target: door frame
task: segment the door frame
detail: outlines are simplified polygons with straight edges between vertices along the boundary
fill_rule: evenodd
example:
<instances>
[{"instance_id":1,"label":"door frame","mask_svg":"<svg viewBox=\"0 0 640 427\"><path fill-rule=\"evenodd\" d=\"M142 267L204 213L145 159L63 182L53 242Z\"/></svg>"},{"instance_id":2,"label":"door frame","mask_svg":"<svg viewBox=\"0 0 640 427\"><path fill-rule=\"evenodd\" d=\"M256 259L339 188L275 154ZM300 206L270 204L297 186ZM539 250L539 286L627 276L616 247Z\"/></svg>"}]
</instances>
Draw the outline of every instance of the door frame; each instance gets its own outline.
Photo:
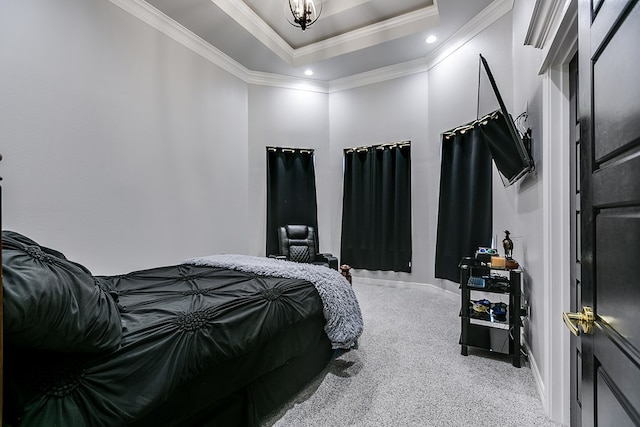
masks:
<instances>
[{"instance_id":1,"label":"door frame","mask_svg":"<svg viewBox=\"0 0 640 427\"><path fill-rule=\"evenodd\" d=\"M569 93L568 64L562 64L546 71L543 86L546 107L544 116L543 137L547 142L543 155L544 177L543 223L545 256L544 264L545 300L545 328L544 333L547 338L547 351L545 363L543 405L549 417L553 420L568 425L569 421L570 361L569 357L570 337L562 323L562 312L567 311L571 301L570 290L570 275L571 271L570 248L571 240L569 192L570 182L569 163L570 159L569 112L568 91Z\"/></svg>"},{"instance_id":2,"label":"door frame","mask_svg":"<svg viewBox=\"0 0 640 427\"><path fill-rule=\"evenodd\" d=\"M545 319L543 333L547 338L542 362L546 368L544 372L539 369L534 359L530 359L545 412L554 421L566 425L570 425L570 337L562 322L562 312L569 310L571 298L570 291L570 274L572 266L570 255L571 236L570 219L570 173L569 166L571 151L569 105L569 63L577 51L578 41L578 25L577 0L568 0L562 9L556 10L556 14L547 18L547 22L556 25L556 29L543 44L543 54L539 73L542 77L542 134L539 138L542 144L543 219L544 247L544 272L545 306L542 313Z\"/></svg>"}]
</instances>

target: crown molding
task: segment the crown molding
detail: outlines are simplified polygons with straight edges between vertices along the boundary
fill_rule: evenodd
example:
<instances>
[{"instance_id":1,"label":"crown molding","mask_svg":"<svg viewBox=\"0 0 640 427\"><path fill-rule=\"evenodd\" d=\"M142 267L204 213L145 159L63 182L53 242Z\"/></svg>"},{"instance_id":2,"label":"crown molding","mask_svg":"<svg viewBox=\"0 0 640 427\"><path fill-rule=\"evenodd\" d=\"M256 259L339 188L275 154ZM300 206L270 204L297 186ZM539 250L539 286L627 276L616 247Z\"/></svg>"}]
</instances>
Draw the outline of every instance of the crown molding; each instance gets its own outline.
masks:
<instances>
[{"instance_id":1,"label":"crown molding","mask_svg":"<svg viewBox=\"0 0 640 427\"><path fill-rule=\"evenodd\" d=\"M561 1L557 0L536 0L525 39L524 44L532 46L536 48L542 48L545 44L550 33L551 29L556 21L560 11L567 8L567 4L570 0Z\"/></svg>"},{"instance_id":2,"label":"crown molding","mask_svg":"<svg viewBox=\"0 0 640 427\"><path fill-rule=\"evenodd\" d=\"M403 77L427 71L429 67L425 58L418 59L401 63L358 74L329 82L329 92L332 93L363 86Z\"/></svg>"},{"instance_id":3,"label":"crown molding","mask_svg":"<svg viewBox=\"0 0 640 427\"><path fill-rule=\"evenodd\" d=\"M328 83L307 79L303 79L275 74L252 71L241 65L213 46L147 3L143 0L108 0L155 29L179 43L248 84L268 86L327 93L328 89Z\"/></svg>"},{"instance_id":4,"label":"crown molding","mask_svg":"<svg viewBox=\"0 0 640 427\"><path fill-rule=\"evenodd\" d=\"M329 83L315 80L298 78L263 72L249 71L247 80L245 80L248 84L283 88L297 90L301 90L313 92L325 93L329 93Z\"/></svg>"},{"instance_id":5,"label":"crown molding","mask_svg":"<svg viewBox=\"0 0 640 427\"><path fill-rule=\"evenodd\" d=\"M347 53L372 46L379 43L381 38L388 41L403 37L439 24L439 14L436 6L431 6L361 28L352 31L338 36L302 47L294 50L292 58L293 66L301 66L316 61L327 59Z\"/></svg>"},{"instance_id":6,"label":"crown molding","mask_svg":"<svg viewBox=\"0 0 640 427\"><path fill-rule=\"evenodd\" d=\"M169 37L248 84L269 86L329 93L367 85L428 71L496 21L512 10L514 0L495 0L486 8L426 57L327 82L323 82L249 70L178 23L142 0L108 0L112 3ZM397 19L424 19L423 11L416 16L405 15ZM392 28L394 24L393 19L387 24ZM352 38L358 35L349 33Z\"/></svg>"},{"instance_id":7,"label":"crown molding","mask_svg":"<svg viewBox=\"0 0 640 427\"><path fill-rule=\"evenodd\" d=\"M577 50L578 40L578 9L576 0L570 0L565 5L562 12L559 25L554 33L550 37L551 42L544 45L548 46L544 50L543 60L539 70L539 75L542 75L550 67L568 62Z\"/></svg>"},{"instance_id":8,"label":"crown molding","mask_svg":"<svg viewBox=\"0 0 640 427\"><path fill-rule=\"evenodd\" d=\"M108 0L112 3L174 40L228 72L246 82L249 77L249 70L204 40L144 1L142 0Z\"/></svg>"},{"instance_id":9,"label":"crown molding","mask_svg":"<svg viewBox=\"0 0 640 427\"><path fill-rule=\"evenodd\" d=\"M452 54L513 9L514 0L495 0L445 41L430 53L427 57L428 69L432 68Z\"/></svg>"},{"instance_id":10,"label":"crown molding","mask_svg":"<svg viewBox=\"0 0 640 427\"><path fill-rule=\"evenodd\" d=\"M269 26L249 7L243 1L235 0L210 0L255 37L264 45L291 66L295 66L294 61L295 50L278 34Z\"/></svg>"},{"instance_id":11,"label":"crown molding","mask_svg":"<svg viewBox=\"0 0 640 427\"><path fill-rule=\"evenodd\" d=\"M476 36L512 10L515 0L495 0L482 11L424 58L410 61L331 81L329 87L330 93L376 83L428 71L467 43Z\"/></svg>"},{"instance_id":12,"label":"crown molding","mask_svg":"<svg viewBox=\"0 0 640 427\"><path fill-rule=\"evenodd\" d=\"M431 6L374 24L319 42L295 49L270 27L250 8L242 0L210 0L269 49L291 66L296 67L301 66L317 61L334 57L378 44L382 36L387 41L408 35L439 23L438 10L436 6ZM342 9L355 6L349 3L342 5ZM340 8L333 6L334 11L330 13L336 13ZM365 1L357 1L356 5Z\"/></svg>"}]
</instances>

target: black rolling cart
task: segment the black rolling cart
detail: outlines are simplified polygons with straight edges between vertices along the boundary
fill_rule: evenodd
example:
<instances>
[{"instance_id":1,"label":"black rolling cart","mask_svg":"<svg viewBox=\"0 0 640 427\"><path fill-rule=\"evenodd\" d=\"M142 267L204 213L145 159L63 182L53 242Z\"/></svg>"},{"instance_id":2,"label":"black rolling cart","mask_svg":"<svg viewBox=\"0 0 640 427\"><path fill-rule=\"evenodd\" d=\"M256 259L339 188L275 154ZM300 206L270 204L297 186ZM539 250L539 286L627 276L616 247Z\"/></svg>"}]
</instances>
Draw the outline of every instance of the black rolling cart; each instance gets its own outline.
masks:
<instances>
[{"instance_id":1,"label":"black rolling cart","mask_svg":"<svg viewBox=\"0 0 640 427\"><path fill-rule=\"evenodd\" d=\"M521 305L521 277L522 273L520 269L493 268L477 263L460 263L461 310L460 312L461 328L460 342L462 355L467 356L469 346L509 355L514 367L521 367L521 338L522 316L526 314ZM508 296L508 302L491 300L507 298L499 295Z\"/></svg>"}]
</instances>

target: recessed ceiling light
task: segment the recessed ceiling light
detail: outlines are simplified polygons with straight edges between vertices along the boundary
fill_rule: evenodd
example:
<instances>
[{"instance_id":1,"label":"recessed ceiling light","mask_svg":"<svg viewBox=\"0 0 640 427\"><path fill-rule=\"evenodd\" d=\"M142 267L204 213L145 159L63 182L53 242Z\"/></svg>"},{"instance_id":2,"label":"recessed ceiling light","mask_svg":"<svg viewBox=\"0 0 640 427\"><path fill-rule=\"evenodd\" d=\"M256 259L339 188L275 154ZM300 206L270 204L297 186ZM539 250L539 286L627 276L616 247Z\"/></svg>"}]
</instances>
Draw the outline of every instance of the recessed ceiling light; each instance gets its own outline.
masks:
<instances>
[{"instance_id":1,"label":"recessed ceiling light","mask_svg":"<svg viewBox=\"0 0 640 427\"><path fill-rule=\"evenodd\" d=\"M308 69L303 73L307 76L311 76L313 75L313 71L309 69Z\"/></svg>"},{"instance_id":2,"label":"recessed ceiling light","mask_svg":"<svg viewBox=\"0 0 640 427\"><path fill-rule=\"evenodd\" d=\"M430 44L434 43L437 39L437 37L433 35L427 36L426 43Z\"/></svg>"}]
</instances>

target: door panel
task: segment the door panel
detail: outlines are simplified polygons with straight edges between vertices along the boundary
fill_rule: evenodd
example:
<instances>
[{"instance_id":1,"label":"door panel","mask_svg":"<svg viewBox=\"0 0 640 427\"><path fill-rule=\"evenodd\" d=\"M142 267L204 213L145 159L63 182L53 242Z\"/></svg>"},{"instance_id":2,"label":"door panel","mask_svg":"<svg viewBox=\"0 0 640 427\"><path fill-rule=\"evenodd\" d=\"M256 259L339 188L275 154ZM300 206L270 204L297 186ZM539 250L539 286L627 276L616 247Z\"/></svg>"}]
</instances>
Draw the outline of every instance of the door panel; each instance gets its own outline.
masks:
<instances>
[{"instance_id":1,"label":"door panel","mask_svg":"<svg viewBox=\"0 0 640 427\"><path fill-rule=\"evenodd\" d=\"M611 380L607 378L605 373L601 369L598 373L597 387L599 396L597 409L598 417L598 425L622 427L632 427L637 426L629 416L627 411L623 407L618 397L614 393L610 386Z\"/></svg>"},{"instance_id":2,"label":"door panel","mask_svg":"<svg viewBox=\"0 0 640 427\"><path fill-rule=\"evenodd\" d=\"M593 21L591 27L591 40L604 40L612 28L616 27L616 22L622 17L623 13L627 10L629 1L627 0L607 0L601 2L601 7L594 7L592 15L593 17ZM599 46L596 44L592 44L593 50L590 50L593 56Z\"/></svg>"},{"instance_id":3,"label":"door panel","mask_svg":"<svg viewBox=\"0 0 640 427\"><path fill-rule=\"evenodd\" d=\"M628 153L627 158L615 159L617 163L610 167L603 166L593 177L593 204L600 206L627 204L634 204L640 197L640 186L634 172L640 168L640 152Z\"/></svg>"},{"instance_id":4,"label":"door panel","mask_svg":"<svg viewBox=\"0 0 640 427\"><path fill-rule=\"evenodd\" d=\"M640 275L636 266L640 259L640 83L637 74L640 64L640 8L638 0L605 0L597 4L598 10L592 10L592 0L579 0L579 93L581 190L581 306L592 306L595 316L594 335L580 335L579 349L582 359L581 400L581 426L622 426L640 425L640 309Z\"/></svg>"},{"instance_id":5,"label":"door panel","mask_svg":"<svg viewBox=\"0 0 640 427\"><path fill-rule=\"evenodd\" d=\"M640 68L640 49L637 45L638 41L638 28L640 28L640 8L635 7L631 13L624 21L624 25L599 47L600 55L596 57L593 63L593 85L595 160L600 161L622 147L631 142L640 134L640 101L640 85L636 84L638 72Z\"/></svg>"},{"instance_id":6,"label":"door panel","mask_svg":"<svg viewBox=\"0 0 640 427\"><path fill-rule=\"evenodd\" d=\"M598 379L597 390L598 398L610 394L618 400L621 407L629 414L629 418L636 420L637 425L640 425L640 419L638 414L640 407L640 370L633 364L633 356L629 357L625 354L630 350L624 339L612 328L600 325L594 332L595 356L599 363L597 374L607 380L603 384ZM602 407L605 403L598 400L598 408ZM603 425L616 426L615 422Z\"/></svg>"},{"instance_id":7,"label":"door panel","mask_svg":"<svg viewBox=\"0 0 640 427\"><path fill-rule=\"evenodd\" d=\"M596 222L596 243L598 247L598 257L596 261L596 274L598 286L597 303L597 312L601 322L605 323L625 339L627 345L631 347L640 348L640 330L638 326L640 319L637 303L640 298L640 288L636 278L638 271L634 254L640 253L640 211L633 209L605 209L598 214Z\"/></svg>"}]
</instances>

